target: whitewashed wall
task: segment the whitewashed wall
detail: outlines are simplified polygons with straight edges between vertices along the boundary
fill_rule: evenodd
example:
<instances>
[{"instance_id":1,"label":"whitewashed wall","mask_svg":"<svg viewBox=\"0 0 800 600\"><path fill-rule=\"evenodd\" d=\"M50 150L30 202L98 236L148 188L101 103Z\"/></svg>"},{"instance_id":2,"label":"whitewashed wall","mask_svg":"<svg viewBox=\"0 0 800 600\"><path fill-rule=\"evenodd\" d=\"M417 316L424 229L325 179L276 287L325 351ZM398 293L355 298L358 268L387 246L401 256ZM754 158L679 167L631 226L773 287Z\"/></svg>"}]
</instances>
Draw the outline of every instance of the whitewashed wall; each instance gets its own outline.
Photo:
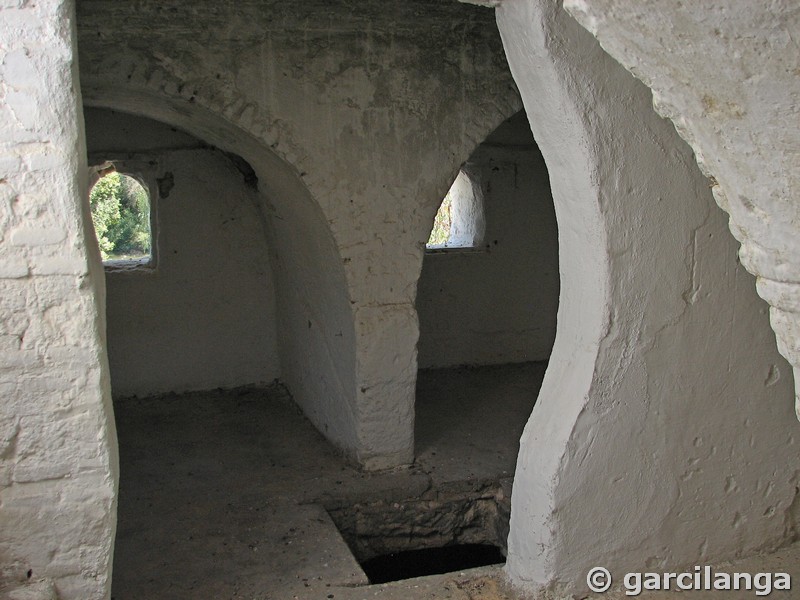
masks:
<instances>
[{"instance_id":1,"label":"whitewashed wall","mask_svg":"<svg viewBox=\"0 0 800 600\"><path fill-rule=\"evenodd\" d=\"M534 0L505 0L496 13L514 77L520 88L533 132L548 165L559 228L561 291L556 342L537 404L523 434L515 479L507 571L517 585L529 591L553 590L582 594L588 568L602 564L618 576L630 571L665 570L715 562L776 547L791 539L797 509L798 463L793 447L798 429L792 415L791 368L777 352L765 304L756 294L753 279L736 261L736 245L691 152L670 124L652 110L650 91L622 68L556 3Z\"/></svg>"},{"instance_id":2,"label":"whitewashed wall","mask_svg":"<svg viewBox=\"0 0 800 600\"><path fill-rule=\"evenodd\" d=\"M791 0L754 4L745 0L726 0L697 6L647 1L603 0L599 2L567 1L564 5L594 35L611 55L652 89L655 109L673 122L681 136L691 145L701 170L711 178L714 196L720 207L730 215L730 230L741 244L739 255L746 269L757 277L758 293L771 304L770 317L781 353L793 364L796 390L800 390L800 203L798 199L800 184L800 131L796 125L800 117L800 57L796 37L800 24L800 7ZM800 420L800 391L795 391L796 413Z\"/></svg>"},{"instance_id":3,"label":"whitewashed wall","mask_svg":"<svg viewBox=\"0 0 800 600\"><path fill-rule=\"evenodd\" d=\"M280 377L277 338L274 287L263 216L255 181L219 150L206 147L195 138L157 122L107 110L86 109L87 148L93 162L115 159L123 173L126 166L147 170L152 186L156 256L153 265L127 270L110 268L106 276L109 357L114 395L127 396L264 383Z\"/></svg>"},{"instance_id":4,"label":"whitewashed wall","mask_svg":"<svg viewBox=\"0 0 800 600\"><path fill-rule=\"evenodd\" d=\"M556 342L541 396L523 437L514 491L508 572L517 584L533 591L548 587L578 593L587 567L601 562L615 571L696 564L775 547L791 537L798 485L792 395L788 364L776 353L764 303L755 296L753 281L735 261L736 246L687 145L652 111L650 92L616 63L555 2L505 0L497 14L508 58L550 175L559 233L561 288ZM258 173L277 286L276 309L284 375L312 421L367 469L393 466L411 460L417 323L413 305L427 231L453 175L478 142L519 106L483 8L453 14L448 4L365 2L363 14L348 12L345 28L317 3L283 5L276 21L261 1L223 5L181 5L169 19L158 18L158 3L135 6L104 0L81 1L83 86L91 103L137 112L186 129L202 140L243 156ZM104 297L99 257L86 250L88 216L72 32L72 2L1 3L3 107L2 295L4 394L0 463L3 584L46 578L63 598L106 598L113 538L116 467L102 316ZM774 165L780 221L750 192L739 207L757 216L743 257L770 270L768 286L783 350L791 357L798 338L792 324L794 247L792 193L790 150L769 162L771 143L792 149L792 133L778 104L757 163ZM709 123L747 135L728 99L699 95ZM739 181L722 161L719 182L762 189L761 177ZM752 87L765 92L764 102L793 93L777 84ZM721 156L710 133L702 147L704 164ZM771 53L754 53L753 72L772 68ZM783 24L757 18L759 32L781 31ZM720 24L734 32L748 25L736 19ZM755 115L761 103L739 105ZM732 56L723 46L720 65Z\"/></svg>"},{"instance_id":5,"label":"whitewashed wall","mask_svg":"<svg viewBox=\"0 0 800 600\"><path fill-rule=\"evenodd\" d=\"M0 2L0 197L0 311L2 315L0 339L0 589L26 587L42 597L55 593L63 600L99 600L108 597L116 514L117 461L103 323L103 275L99 254L91 251L86 177L86 154L82 131L81 104L74 50L74 7L71 1L44 0L34 3Z\"/></svg>"},{"instance_id":6,"label":"whitewashed wall","mask_svg":"<svg viewBox=\"0 0 800 600\"><path fill-rule=\"evenodd\" d=\"M454 3L366 1L354 12L348 4L243 1L235 4L181 4L165 19L158 3L131 4L102 0L82 0L78 13L82 88L89 104L117 108L177 125L201 139L246 158L258 173L275 257L276 298L282 373L299 405L332 442L368 470L407 464L413 459L413 423L418 325L414 303L424 246L435 212L459 165L496 126L520 108L491 12Z\"/></svg>"}]
</instances>

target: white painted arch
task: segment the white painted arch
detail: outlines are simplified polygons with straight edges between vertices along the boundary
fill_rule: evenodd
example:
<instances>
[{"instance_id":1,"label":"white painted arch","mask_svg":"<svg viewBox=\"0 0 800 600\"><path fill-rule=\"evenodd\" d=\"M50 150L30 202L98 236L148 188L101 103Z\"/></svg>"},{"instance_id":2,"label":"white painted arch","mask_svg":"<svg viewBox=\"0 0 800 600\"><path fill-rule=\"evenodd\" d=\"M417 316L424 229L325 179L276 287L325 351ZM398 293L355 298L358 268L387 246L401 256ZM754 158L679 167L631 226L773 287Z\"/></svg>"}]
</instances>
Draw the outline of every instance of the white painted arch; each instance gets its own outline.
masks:
<instances>
[{"instance_id":1,"label":"white painted arch","mask_svg":"<svg viewBox=\"0 0 800 600\"><path fill-rule=\"evenodd\" d=\"M87 105L122 111L154 119L182 129L208 143L241 156L254 168L259 179L259 188L263 201L261 206L271 250L270 262L275 276L278 325L282 377L292 390L295 399L309 418L343 451L356 455L360 451L355 402L355 343L353 319L341 258L325 218L296 170L260 141L223 117L190 103L175 101L149 92L84 86L84 100ZM313 371L316 377L307 377Z\"/></svg>"},{"instance_id":2,"label":"white painted arch","mask_svg":"<svg viewBox=\"0 0 800 600\"><path fill-rule=\"evenodd\" d=\"M671 125L653 112L649 91L614 61L559 5L542 0L505 0L496 12L507 55L535 136L548 165L559 228L561 292L556 343L537 404L523 434L514 485L507 571L514 584L530 592L583 593L588 568L602 564L617 574L719 561L786 544L798 477L795 462L783 450L795 442L790 406L790 368L776 352L764 304L755 294L751 279L736 262L735 244L690 151Z\"/></svg>"},{"instance_id":3,"label":"white painted arch","mask_svg":"<svg viewBox=\"0 0 800 600\"><path fill-rule=\"evenodd\" d=\"M298 3L276 3L267 10L258 3L219 6L178 7L179 14L163 20L158 3L136 6L103 0L92 0L78 4L78 37L82 86L86 95L105 94L151 94L169 104L174 118L205 111L232 124L292 165L321 211L341 259L355 334L354 377L335 382L355 397L350 410L357 427L343 447L352 460L369 471L409 464L413 459L414 398L418 328L414 299L424 248L426 216L446 190L465 154L503 119L521 108L489 13L482 9L442 3L433 8L422 0L414 3L431 17L420 24L416 7L404 2L390 4L369 0L355 13L344 3L333 4L336 26L332 28L329 14ZM217 146L229 149L238 145L235 135ZM193 30L208 32L208 38L201 43Z\"/></svg>"}]
</instances>

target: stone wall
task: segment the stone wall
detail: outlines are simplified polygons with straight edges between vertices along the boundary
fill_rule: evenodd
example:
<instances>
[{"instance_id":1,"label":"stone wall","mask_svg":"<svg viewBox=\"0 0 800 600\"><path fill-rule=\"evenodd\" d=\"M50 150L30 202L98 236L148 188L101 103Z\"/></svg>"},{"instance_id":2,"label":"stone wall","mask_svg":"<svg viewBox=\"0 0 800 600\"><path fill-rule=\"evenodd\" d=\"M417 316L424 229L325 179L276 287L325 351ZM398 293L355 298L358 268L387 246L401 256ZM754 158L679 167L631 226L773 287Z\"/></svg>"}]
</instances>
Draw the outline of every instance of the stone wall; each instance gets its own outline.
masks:
<instances>
[{"instance_id":1,"label":"stone wall","mask_svg":"<svg viewBox=\"0 0 800 600\"><path fill-rule=\"evenodd\" d=\"M698 6L647 1L605 0L589 3L582 0L566 0L565 8L597 38L608 53L651 88L656 111L673 122L681 136L690 144L701 169L709 177L717 204L730 215L730 230L741 245L739 255L743 265L757 278L758 293L771 304L770 317L780 351L794 367L796 413L800 420L800 238L799 165L800 132L794 124L800 119L800 58L795 37L800 21L800 8L795 1L783 0L755 6L745 0L727 0Z\"/></svg>"},{"instance_id":2,"label":"stone wall","mask_svg":"<svg viewBox=\"0 0 800 600\"><path fill-rule=\"evenodd\" d=\"M0 195L0 275L2 279L0 347L1 395L0 420L0 588L30 585L31 591L50 598L54 589L62 599L97 600L108 597L116 513L117 457L106 354L103 307L103 275L99 256L86 241L90 228L86 182L86 154L82 132L81 103L74 52L74 19L72 2L45 0L36 3L6 2L0 3L0 97Z\"/></svg>"}]
</instances>

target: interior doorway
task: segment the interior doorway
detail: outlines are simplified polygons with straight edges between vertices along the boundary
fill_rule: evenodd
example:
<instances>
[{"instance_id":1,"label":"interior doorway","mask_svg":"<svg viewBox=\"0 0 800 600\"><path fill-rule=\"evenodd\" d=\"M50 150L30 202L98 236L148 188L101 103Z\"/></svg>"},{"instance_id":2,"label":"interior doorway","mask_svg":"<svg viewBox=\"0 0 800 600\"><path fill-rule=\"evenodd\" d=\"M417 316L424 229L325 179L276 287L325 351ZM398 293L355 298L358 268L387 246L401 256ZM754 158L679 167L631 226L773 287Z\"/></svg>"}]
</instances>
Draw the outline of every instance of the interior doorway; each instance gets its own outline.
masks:
<instances>
[{"instance_id":1,"label":"interior doorway","mask_svg":"<svg viewBox=\"0 0 800 600\"><path fill-rule=\"evenodd\" d=\"M420 325L415 433L417 462L426 463L433 459L467 481L507 481L510 489L522 431L535 403L555 337L559 292L558 233L547 168L522 110L503 123L479 145L461 169L444 207L450 209L466 195L471 211L462 211L461 231L470 229L463 224L465 212L478 222L472 230L482 233L473 244L429 243L423 261L416 303ZM439 212L437 225L447 221Z\"/></svg>"}]
</instances>

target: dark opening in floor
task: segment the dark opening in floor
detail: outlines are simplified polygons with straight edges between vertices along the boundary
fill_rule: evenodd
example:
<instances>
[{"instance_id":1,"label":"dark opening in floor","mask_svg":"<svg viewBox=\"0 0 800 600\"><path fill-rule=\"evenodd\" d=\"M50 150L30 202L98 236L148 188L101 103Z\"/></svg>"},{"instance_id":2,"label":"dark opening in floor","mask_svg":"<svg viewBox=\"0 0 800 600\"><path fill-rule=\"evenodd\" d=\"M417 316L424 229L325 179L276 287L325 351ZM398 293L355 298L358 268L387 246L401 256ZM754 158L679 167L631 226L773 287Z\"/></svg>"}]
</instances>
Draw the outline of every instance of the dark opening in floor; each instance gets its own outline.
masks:
<instances>
[{"instance_id":1,"label":"dark opening in floor","mask_svg":"<svg viewBox=\"0 0 800 600\"><path fill-rule=\"evenodd\" d=\"M380 556L364 561L361 565L371 584L377 584L424 576L448 573L472 568L505 563L505 558L499 547L486 544L466 544L404 551Z\"/></svg>"}]
</instances>

